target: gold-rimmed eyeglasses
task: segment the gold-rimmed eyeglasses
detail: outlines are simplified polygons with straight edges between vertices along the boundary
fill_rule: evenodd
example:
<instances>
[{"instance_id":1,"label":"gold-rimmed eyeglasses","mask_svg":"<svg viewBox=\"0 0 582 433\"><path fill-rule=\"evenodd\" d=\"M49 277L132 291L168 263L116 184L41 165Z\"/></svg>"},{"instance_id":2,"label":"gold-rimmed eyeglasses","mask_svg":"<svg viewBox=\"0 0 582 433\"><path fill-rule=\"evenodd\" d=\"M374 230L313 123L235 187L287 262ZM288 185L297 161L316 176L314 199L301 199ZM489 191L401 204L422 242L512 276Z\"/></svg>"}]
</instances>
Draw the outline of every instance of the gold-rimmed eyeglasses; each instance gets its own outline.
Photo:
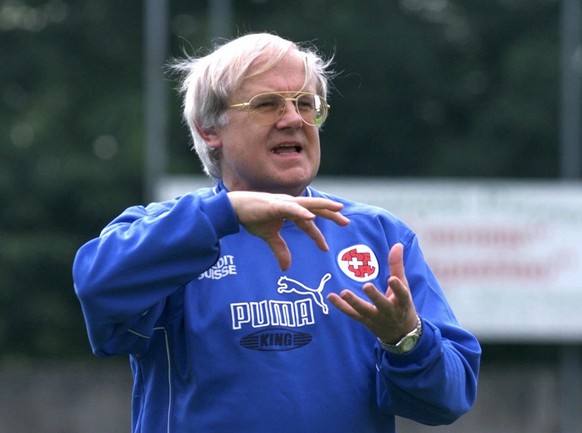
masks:
<instances>
[{"instance_id":1,"label":"gold-rimmed eyeglasses","mask_svg":"<svg viewBox=\"0 0 582 433\"><path fill-rule=\"evenodd\" d=\"M230 105L228 108L238 108L246 110L251 120L258 124L264 125L273 124L279 121L285 113L288 101L293 101L297 112L301 117L304 123L313 126L321 126L327 118L330 107L324 98L316 94L301 92L271 92L267 93L261 93L254 96L247 102Z\"/></svg>"}]
</instances>

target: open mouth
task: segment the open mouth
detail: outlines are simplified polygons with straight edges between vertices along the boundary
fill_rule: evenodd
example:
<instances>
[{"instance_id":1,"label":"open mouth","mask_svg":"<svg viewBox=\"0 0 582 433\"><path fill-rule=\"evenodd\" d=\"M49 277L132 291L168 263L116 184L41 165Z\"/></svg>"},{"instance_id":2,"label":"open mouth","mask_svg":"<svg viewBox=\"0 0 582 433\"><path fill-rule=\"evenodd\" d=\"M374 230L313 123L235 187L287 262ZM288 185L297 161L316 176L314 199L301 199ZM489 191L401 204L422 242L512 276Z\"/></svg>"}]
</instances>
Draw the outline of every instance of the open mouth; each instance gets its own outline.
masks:
<instances>
[{"instance_id":1,"label":"open mouth","mask_svg":"<svg viewBox=\"0 0 582 433\"><path fill-rule=\"evenodd\" d=\"M291 154L300 153L302 149L300 146L292 144L283 144L273 148L271 151L272 152L276 154Z\"/></svg>"}]
</instances>

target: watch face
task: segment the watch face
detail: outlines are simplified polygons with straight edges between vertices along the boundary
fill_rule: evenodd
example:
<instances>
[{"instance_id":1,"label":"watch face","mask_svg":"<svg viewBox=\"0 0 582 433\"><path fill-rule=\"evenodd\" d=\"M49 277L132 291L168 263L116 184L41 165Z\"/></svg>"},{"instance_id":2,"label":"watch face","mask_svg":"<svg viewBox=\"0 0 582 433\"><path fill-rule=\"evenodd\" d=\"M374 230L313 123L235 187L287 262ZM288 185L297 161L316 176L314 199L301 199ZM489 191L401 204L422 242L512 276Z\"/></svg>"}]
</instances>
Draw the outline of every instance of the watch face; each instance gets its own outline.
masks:
<instances>
[{"instance_id":1,"label":"watch face","mask_svg":"<svg viewBox=\"0 0 582 433\"><path fill-rule=\"evenodd\" d=\"M413 349L418 341L419 337L415 335L412 335L407 338L401 343L400 348L401 352L407 352Z\"/></svg>"}]
</instances>

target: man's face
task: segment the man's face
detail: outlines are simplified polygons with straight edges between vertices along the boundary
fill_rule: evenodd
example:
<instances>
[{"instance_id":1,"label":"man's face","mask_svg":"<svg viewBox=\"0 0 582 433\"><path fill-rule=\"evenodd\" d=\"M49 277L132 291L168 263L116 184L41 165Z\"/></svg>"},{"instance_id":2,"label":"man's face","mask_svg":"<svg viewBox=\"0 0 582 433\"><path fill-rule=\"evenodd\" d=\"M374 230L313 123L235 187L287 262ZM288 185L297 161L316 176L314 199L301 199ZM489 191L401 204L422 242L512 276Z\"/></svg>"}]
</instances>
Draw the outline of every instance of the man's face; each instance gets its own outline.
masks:
<instances>
[{"instance_id":1,"label":"man's face","mask_svg":"<svg viewBox=\"0 0 582 433\"><path fill-rule=\"evenodd\" d=\"M305 124L296 110L293 101L287 101L285 113L277 122L271 125L259 125L250 120L246 110L234 109L227 110L228 122L226 126L218 130L208 144L222 149L221 164L224 184L230 190L249 190L300 195L317 173L320 162L320 151L319 132L317 127ZM240 88L232 96L228 104L236 104L247 101L257 94L267 92L285 92L294 91L315 92L315 86L304 88L304 61L296 52L290 52L277 64L271 69L245 80Z\"/></svg>"}]
</instances>

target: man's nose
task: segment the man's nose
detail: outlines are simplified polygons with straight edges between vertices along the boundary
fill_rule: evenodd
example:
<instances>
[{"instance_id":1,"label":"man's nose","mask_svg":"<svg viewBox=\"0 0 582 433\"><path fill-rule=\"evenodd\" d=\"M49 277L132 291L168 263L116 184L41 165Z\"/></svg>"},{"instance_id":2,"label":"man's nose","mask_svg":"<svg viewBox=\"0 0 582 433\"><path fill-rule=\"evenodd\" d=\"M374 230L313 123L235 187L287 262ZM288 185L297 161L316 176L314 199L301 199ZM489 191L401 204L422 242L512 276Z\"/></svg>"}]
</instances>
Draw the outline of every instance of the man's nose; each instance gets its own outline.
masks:
<instances>
[{"instance_id":1,"label":"man's nose","mask_svg":"<svg viewBox=\"0 0 582 433\"><path fill-rule=\"evenodd\" d=\"M302 126L303 122L303 118L299 113L296 105L294 101L290 100L285 101L284 111L282 116L278 123L282 122L283 125L288 126L294 127L298 127Z\"/></svg>"}]
</instances>

